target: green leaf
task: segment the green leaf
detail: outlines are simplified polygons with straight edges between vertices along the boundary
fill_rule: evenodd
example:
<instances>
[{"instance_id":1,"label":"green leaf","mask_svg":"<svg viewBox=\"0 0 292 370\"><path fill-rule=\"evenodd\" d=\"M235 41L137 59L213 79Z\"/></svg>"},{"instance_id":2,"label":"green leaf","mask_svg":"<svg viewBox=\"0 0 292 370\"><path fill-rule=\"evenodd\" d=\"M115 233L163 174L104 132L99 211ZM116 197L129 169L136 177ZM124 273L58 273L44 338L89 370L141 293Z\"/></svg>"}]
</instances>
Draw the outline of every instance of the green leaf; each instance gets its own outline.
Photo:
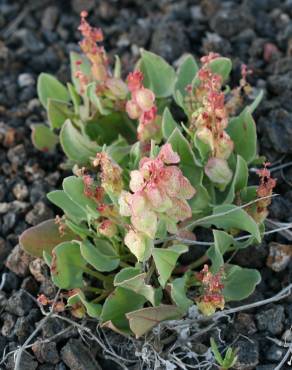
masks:
<instances>
[{"instance_id":1,"label":"green leaf","mask_svg":"<svg viewBox=\"0 0 292 370\"><path fill-rule=\"evenodd\" d=\"M172 133L178 126L174 119L173 118L171 113L168 108L167 106L164 110L162 118L162 131L164 139L167 140Z\"/></svg>"},{"instance_id":2,"label":"green leaf","mask_svg":"<svg viewBox=\"0 0 292 370\"><path fill-rule=\"evenodd\" d=\"M126 314L126 316L129 320L129 324L132 331L136 336L138 338L145 334L150 330L161 322L166 320L170 320L178 318L182 316L182 312L180 308L175 306L169 305L160 305L162 306L143 308Z\"/></svg>"},{"instance_id":3,"label":"green leaf","mask_svg":"<svg viewBox=\"0 0 292 370\"><path fill-rule=\"evenodd\" d=\"M141 59L139 63L140 69L144 75L143 83L145 87L150 89L153 91L157 98L167 97L172 95L176 77L175 71L164 59L157 55L145 50L141 50Z\"/></svg>"},{"instance_id":4,"label":"green leaf","mask_svg":"<svg viewBox=\"0 0 292 370\"><path fill-rule=\"evenodd\" d=\"M62 289L70 289L79 288L83 286L83 270L86 265L86 262L83 258L80 252L80 248L78 242L63 242L55 247L52 252L53 258L51 264L51 274L53 283L57 286Z\"/></svg>"},{"instance_id":5,"label":"green leaf","mask_svg":"<svg viewBox=\"0 0 292 370\"><path fill-rule=\"evenodd\" d=\"M28 253L33 256L38 257L42 257L44 251L50 254L55 246L63 242L68 241L74 239L78 239L77 235L70 230L66 228L64 234L60 235L59 229L54 219L50 219L43 222L39 224L24 231L21 235L19 239L20 246Z\"/></svg>"},{"instance_id":6,"label":"green leaf","mask_svg":"<svg viewBox=\"0 0 292 370\"><path fill-rule=\"evenodd\" d=\"M78 225L68 219L65 220L66 227L67 225L69 229L77 235L79 235L82 240L86 238L87 237L92 237L92 233L89 229L88 226L83 225L85 224L80 224Z\"/></svg>"},{"instance_id":7,"label":"green leaf","mask_svg":"<svg viewBox=\"0 0 292 370\"><path fill-rule=\"evenodd\" d=\"M67 118L71 118L73 117L73 113L70 109L68 104L66 102L53 99L49 98L48 101L47 108L48 118L50 126L53 129L57 128L55 129L61 128L63 124Z\"/></svg>"},{"instance_id":8,"label":"green leaf","mask_svg":"<svg viewBox=\"0 0 292 370\"><path fill-rule=\"evenodd\" d=\"M99 113L103 115L107 115L111 113L111 110L104 107L102 101L98 95L96 93L96 88L97 84L94 82L92 83L90 83L87 87L87 95L94 106L98 109Z\"/></svg>"},{"instance_id":9,"label":"green leaf","mask_svg":"<svg viewBox=\"0 0 292 370\"><path fill-rule=\"evenodd\" d=\"M59 140L57 135L56 135L51 131L49 127L44 124L37 124L35 125L31 125L32 133L31 137L32 139L33 145L38 149L44 152L52 151L55 147Z\"/></svg>"},{"instance_id":10,"label":"green leaf","mask_svg":"<svg viewBox=\"0 0 292 370\"><path fill-rule=\"evenodd\" d=\"M113 112L113 113L93 119L87 123L86 128L86 132L89 137L93 140L97 141L101 145L107 144L111 144L115 140L121 135L126 138L130 142L134 142L136 139L136 129L132 121L127 118L126 115L118 112Z\"/></svg>"},{"instance_id":11,"label":"green leaf","mask_svg":"<svg viewBox=\"0 0 292 370\"><path fill-rule=\"evenodd\" d=\"M180 278L174 279L170 285L171 289L171 297L173 301L177 306L181 308L184 313L187 312L188 308L194 304L193 301L186 296L186 283L188 278L188 274L184 274L184 276Z\"/></svg>"},{"instance_id":12,"label":"green leaf","mask_svg":"<svg viewBox=\"0 0 292 370\"><path fill-rule=\"evenodd\" d=\"M65 153L69 159L81 165L85 165L88 164L90 157L94 157L99 150L100 152L100 147L94 142L90 141L75 128L70 120L66 120L62 127L60 134L60 142Z\"/></svg>"},{"instance_id":13,"label":"green leaf","mask_svg":"<svg viewBox=\"0 0 292 370\"><path fill-rule=\"evenodd\" d=\"M159 281L162 287L164 288L168 279L169 279L178 259L180 255L188 251L188 247L184 245L174 245L166 249L162 248L154 248L152 253L155 264L159 274Z\"/></svg>"},{"instance_id":14,"label":"green leaf","mask_svg":"<svg viewBox=\"0 0 292 370\"><path fill-rule=\"evenodd\" d=\"M83 292L81 291L80 291L75 294L69 297L67 302L68 306L73 306L81 302L85 307L88 315L93 318L99 319L102 309L102 305L91 302L87 300Z\"/></svg>"},{"instance_id":15,"label":"green leaf","mask_svg":"<svg viewBox=\"0 0 292 370\"><path fill-rule=\"evenodd\" d=\"M246 187L247 186L248 178L248 167L246 161L239 155L237 155L237 159L236 168L234 174L233 179L227 191L227 195L223 202L221 203L232 203L237 192Z\"/></svg>"},{"instance_id":16,"label":"green leaf","mask_svg":"<svg viewBox=\"0 0 292 370\"><path fill-rule=\"evenodd\" d=\"M230 246L234 244L234 238L230 235L223 231L217 230L213 230L214 241L214 245L211 246L206 253L209 258L212 262L212 273L216 273L219 271L220 267L224 265L224 260L223 256Z\"/></svg>"},{"instance_id":17,"label":"green leaf","mask_svg":"<svg viewBox=\"0 0 292 370\"><path fill-rule=\"evenodd\" d=\"M102 322L106 323L106 322L110 321L115 326L119 329L123 331L129 332L129 324L127 319L125 315L129 312L140 309L143 305L145 301L144 297L129 290L121 287L117 287L107 298L104 303L100 318Z\"/></svg>"},{"instance_id":18,"label":"green leaf","mask_svg":"<svg viewBox=\"0 0 292 370\"><path fill-rule=\"evenodd\" d=\"M200 173L199 173L201 169L196 161L196 159L188 141L187 140L180 131L176 128L168 139L168 142L171 144L173 151L177 152L180 157L180 167L185 175L189 180L192 184L194 186L201 182L201 177Z\"/></svg>"},{"instance_id":19,"label":"green leaf","mask_svg":"<svg viewBox=\"0 0 292 370\"><path fill-rule=\"evenodd\" d=\"M128 267L122 270L115 276L114 285L117 286L123 287L143 296L154 306L156 302L156 291L152 286L145 283L145 279L147 275L146 273L141 273L140 269Z\"/></svg>"},{"instance_id":20,"label":"green leaf","mask_svg":"<svg viewBox=\"0 0 292 370\"><path fill-rule=\"evenodd\" d=\"M214 339L211 337L210 339L210 343L212 351L216 360L218 364L222 366L223 363L223 359L218 349L218 347Z\"/></svg>"},{"instance_id":21,"label":"green leaf","mask_svg":"<svg viewBox=\"0 0 292 370\"><path fill-rule=\"evenodd\" d=\"M247 163L251 163L256 157L257 153L257 140L256 127L253 118L249 109L245 109L239 116L231 119L227 128L227 132L230 136L234 143L234 148L236 153L240 155L245 159Z\"/></svg>"},{"instance_id":22,"label":"green leaf","mask_svg":"<svg viewBox=\"0 0 292 370\"><path fill-rule=\"evenodd\" d=\"M77 92L75 87L70 83L67 83L67 87L70 95L71 100L73 103L75 113L79 113L79 108L81 104L81 99Z\"/></svg>"},{"instance_id":23,"label":"green leaf","mask_svg":"<svg viewBox=\"0 0 292 370\"><path fill-rule=\"evenodd\" d=\"M96 245L94 245L87 240L80 242L80 248L81 254L86 261L97 270L101 272L107 272L115 270L118 266L120 261L114 249L110 243L101 239L96 240Z\"/></svg>"},{"instance_id":24,"label":"green leaf","mask_svg":"<svg viewBox=\"0 0 292 370\"><path fill-rule=\"evenodd\" d=\"M75 52L71 52L70 55L71 75L71 79L79 95L80 93L81 95L80 88L80 83L78 78L76 78L76 73L79 69L85 76L87 76L90 82L91 76L91 64L89 60L83 55ZM83 62L79 65L76 64L77 60Z\"/></svg>"},{"instance_id":25,"label":"green leaf","mask_svg":"<svg viewBox=\"0 0 292 370\"><path fill-rule=\"evenodd\" d=\"M222 76L224 82L225 81L229 78L230 73L232 69L232 63L230 59L224 57L220 57L213 60L206 65L206 67L210 68L212 72L218 74Z\"/></svg>"},{"instance_id":26,"label":"green leaf","mask_svg":"<svg viewBox=\"0 0 292 370\"><path fill-rule=\"evenodd\" d=\"M47 107L48 99L50 98L66 102L70 102L70 96L66 87L53 76L49 74L45 73L41 73L38 78L37 85L37 91L39 99L42 104L45 108Z\"/></svg>"},{"instance_id":27,"label":"green leaf","mask_svg":"<svg viewBox=\"0 0 292 370\"><path fill-rule=\"evenodd\" d=\"M177 75L174 88L174 98L176 102L180 107L181 103L181 97L185 97L187 94L186 89L187 85L191 84L192 81L199 69L199 68L194 58L191 54L187 54L182 63L179 67L177 73Z\"/></svg>"},{"instance_id":28,"label":"green leaf","mask_svg":"<svg viewBox=\"0 0 292 370\"><path fill-rule=\"evenodd\" d=\"M243 230L248 232L255 237L258 242L262 241L260 233L258 226L251 216L241 208L234 205L222 205L214 207L212 215L205 217L200 220L196 221L196 225L202 225L207 226L214 225L219 228L227 230L234 229Z\"/></svg>"},{"instance_id":29,"label":"green leaf","mask_svg":"<svg viewBox=\"0 0 292 370\"><path fill-rule=\"evenodd\" d=\"M74 221L78 223L82 222L87 220L87 216L86 213L77 203L73 202L65 192L61 190L57 190L51 192L47 194L47 198L54 204L58 207L62 209L67 216Z\"/></svg>"},{"instance_id":30,"label":"green leaf","mask_svg":"<svg viewBox=\"0 0 292 370\"><path fill-rule=\"evenodd\" d=\"M129 160L129 155L132 147L128 145L127 141L122 137L120 135L117 140L114 141L111 145L107 146L105 150L112 159L119 164L125 163L126 168ZM120 166L123 167L123 165Z\"/></svg>"},{"instance_id":31,"label":"green leaf","mask_svg":"<svg viewBox=\"0 0 292 370\"><path fill-rule=\"evenodd\" d=\"M237 301L246 298L251 294L252 294L256 286L261 280L261 276L259 272L254 269L242 268L238 266L234 265L230 265L226 272L226 276L223 282L224 286L223 293L226 301Z\"/></svg>"},{"instance_id":32,"label":"green leaf","mask_svg":"<svg viewBox=\"0 0 292 370\"><path fill-rule=\"evenodd\" d=\"M63 188L66 193L73 203L76 203L79 207L83 209L87 216L95 218L99 217L99 213L97 210L97 203L92 199L88 197L84 194L84 186L83 179L79 177L73 176L69 176L63 180Z\"/></svg>"}]
</instances>

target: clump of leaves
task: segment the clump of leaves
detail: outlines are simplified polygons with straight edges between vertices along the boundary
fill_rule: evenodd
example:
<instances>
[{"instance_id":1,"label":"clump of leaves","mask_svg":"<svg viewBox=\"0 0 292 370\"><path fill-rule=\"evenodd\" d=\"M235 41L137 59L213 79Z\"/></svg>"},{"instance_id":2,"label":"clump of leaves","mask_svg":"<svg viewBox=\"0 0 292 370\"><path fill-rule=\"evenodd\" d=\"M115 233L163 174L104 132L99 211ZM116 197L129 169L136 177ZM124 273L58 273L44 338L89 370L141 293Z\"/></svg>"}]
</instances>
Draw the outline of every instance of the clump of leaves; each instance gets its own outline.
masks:
<instances>
[{"instance_id":1,"label":"clump of leaves","mask_svg":"<svg viewBox=\"0 0 292 370\"><path fill-rule=\"evenodd\" d=\"M218 347L214 339L212 338L211 337L210 342L212 351L214 355L215 359L221 370L227 370L231 368L236 364L237 358L236 351L229 347L226 352L224 358L222 356L219 351Z\"/></svg>"},{"instance_id":2,"label":"clump of leaves","mask_svg":"<svg viewBox=\"0 0 292 370\"><path fill-rule=\"evenodd\" d=\"M231 90L226 86L232 67L231 60L212 53L202 58L201 68L190 54L186 56L177 71L158 56L143 50L134 72L130 73L125 82L121 79L119 59L117 57L114 72L110 71L107 55L99 44L103 39L101 31L88 25L84 11L80 28L84 38L80 45L85 55L71 54L73 84L65 87L52 76L41 74L38 84L39 98L48 111L50 128L34 128L34 141L39 146L42 141L47 148L58 139L54 132L60 130L60 142L73 167L74 175L64 179L63 188L49 193L48 199L63 211L63 216L56 220L49 220L24 232L20 238L21 246L32 255L44 258L50 269L54 284L67 292L67 303L76 317L90 316L99 320L102 325L123 333L134 333L138 338L161 321L183 316L192 305L197 305L202 314L210 315L231 301L244 299L252 293L260 280L260 272L231 264L230 257L233 252L261 242L267 210L275 183L266 167L259 172L259 186L249 186L249 165L258 163L256 129L252 114L260 100L261 96L235 116L241 104L243 94L249 91L244 67L239 88ZM204 255L197 260L190 260L190 248L196 248L196 227L203 227L213 234L213 241ZM170 112L175 103L185 116L184 122L177 122ZM183 263L182 255L187 255L189 262Z\"/></svg>"}]
</instances>

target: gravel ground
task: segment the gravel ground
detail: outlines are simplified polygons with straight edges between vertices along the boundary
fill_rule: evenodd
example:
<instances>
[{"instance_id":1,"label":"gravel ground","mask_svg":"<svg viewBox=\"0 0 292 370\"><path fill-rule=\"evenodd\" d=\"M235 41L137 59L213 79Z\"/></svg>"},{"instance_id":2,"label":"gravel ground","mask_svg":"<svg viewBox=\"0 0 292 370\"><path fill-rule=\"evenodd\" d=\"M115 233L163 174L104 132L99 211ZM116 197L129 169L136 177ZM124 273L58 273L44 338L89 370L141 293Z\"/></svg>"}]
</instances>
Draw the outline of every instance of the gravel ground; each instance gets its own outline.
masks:
<instances>
[{"instance_id":1,"label":"gravel ground","mask_svg":"<svg viewBox=\"0 0 292 370\"><path fill-rule=\"evenodd\" d=\"M35 296L41 293L54 297L55 289L49 281L47 268L39 261L33 261L18 248L18 237L23 230L53 216L56 211L46 200L46 192L59 187L63 177L67 174L60 166L63 160L62 153L44 154L34 149L30 141L30 124L45 121L45 115L36 96L36 81L39 73L45 71L56 75L62 81L69 80L68 52L77 50L79 14L82 9L89 9L91 22L102 27L106 37L106 47L111 56L120 54L126 72L130 70L138 56L139 48L143 47L161 55L173 64L184 52L190 52L198 57L210 51L218 52L233 59L235 68L231 80L237 82L241 64L246 63L253 73L249 80L256 88L265 90L265 99L256 113L256 118L260 141L260 151L273 165L291 162L292 141L292 0L268 0L223 1L217 0L86 0L42 1L0 0L0 357L23 343L43 316L27 292ZM251 369L264 370L275 369L287 349L269 338L282 341L286 338L291 341L292 309L292 296L283 301L257 309L238 314L233 321L220 326L222 340L239 348L239 360L235 368L245 370ZM23 355L21 370L62 370L121 369L118 365L101 357L101 349L94 345L87 345L75 330L69 330L48 343L36 342L31 351ZM248 302L270 297L292 281L291 247L287 239L280 235L267 238L260 246L240 253L235 257L237 264L260 269L264 279ZM292 167L286 167L273 173L278 179L277 192L281 195L274 199L270 211L270 217L281 222L292 222ZM43 327L39 339L47 338L62 331L66 327L63 322L51 318ZM11 355L0 369L14 369L14 361ZM277 263L277 252L285 256L281 263Z\"/></svg>"}]
</instances>

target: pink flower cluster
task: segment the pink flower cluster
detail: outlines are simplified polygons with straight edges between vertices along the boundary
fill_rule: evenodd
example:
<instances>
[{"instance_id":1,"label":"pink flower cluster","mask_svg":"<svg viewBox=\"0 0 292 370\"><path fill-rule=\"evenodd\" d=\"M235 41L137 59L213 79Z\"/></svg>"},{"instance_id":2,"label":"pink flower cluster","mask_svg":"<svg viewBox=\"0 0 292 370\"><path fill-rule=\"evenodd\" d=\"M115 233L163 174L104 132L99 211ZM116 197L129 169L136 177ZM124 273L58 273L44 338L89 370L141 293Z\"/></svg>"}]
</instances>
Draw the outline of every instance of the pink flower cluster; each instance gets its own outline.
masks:
<instances>
[{"instance_id":1,"label":"pink flower cluster","mask_svg":"<svg viewBox=\"0 0 292 370\"><path fill-rule=\"evenodd\" d=\"M139 140L144 142L151 139L156 137L155 136L160 129L159 125L157 121L157 108L155 104L155 96L153 92L149 89L145 88L142 83L143 79L143 75L141 71L136 71L129 74L127 80L128 88L131 93L131 99L127 101L126 106L126 111L130 118L139 120L139 125L137 131Z\"/></svg>"},{"instance_id":2,"label":"pink flower cluster","mask_svg":"<svg viewBox=\"0 0 292 370\"><path fill-rule=\"evenodd\" d=\"M209 265L204 265L203 269L196 275L197 279L201 282L202 286L202 293L197 300L197 305L204 315L210 315L214 313L217 308L222 309L224 308L225 300L224 301L223 290L224 286L222 283L223 271L219 271L218 273L214 274L209 271Z\"/></svg>"},{"instance_id":3,"label":"pink flower cluster","mask_svg":"<svg viewBox=\"0 0 292 370\"><path fill-rule=\"evenodd\" d=\"M196 105L196 109L192 113L192 122L191 126L199 139L209 146L211 150L212 156L217 158L228 159L233 149L233 143L229 136L225 131L228 124L228 113L225 104L225 97L222 91L222 77L218 74L212 72L208 65L209 62L220 56L214 53L212 53L200 59L203 64L202 68L198 71L198 75L200 82L199 86L195 88L193 92Z\"/></svg>"},{"instance_id":4,"label":"pink flower cluster","mask_svg":"<svg viewBox=\"0 0 292 370\"><path fill-rule=\"evenodd\" d=\"M99 176L101 181L101 187L107 192L112 194L119 195L123 189L122 170L119 165L114 162L109 156L106 152L101 152L96 154L96 157L93 161L93 165L100 168L100 172Z\"/></svg>"},{"instance_id":5,"label":"pink flower cluster","mask_svg":"<svg viewBox=\"0 0 292 370\"><path fill-rule=\"evenodd\" d=\"M78 29L80 30L84 38L80 43L81 49L91 62L92 66L91 70L93 75L96 80L101 81L105 81L108 76L108 59L104 49L102 46L98 46L96 42L103 42L103 34L101 29L93 27L85 20L88 15L87 11L82 11L80 15L81 17L81 23Z\"/></svg>"},{"instance_id":6,"label":"pink flower cluster","mask_svg":"<svg viewBox=\"0 0 292 370\"><path fill-rule=\"evenodd\" d=\"M174 233L178 231L176 225L179 221L183 221L192 215L191 209L186 200L191 198L195 195L195 190L190 183L188 179L184 177L180 169L176 166L180 161L178 154L173 151L170 143L162 146L158 156L154 159L145 157L141 159L138 170L131 171L130 188L131 192L122 192L121 196L119 200L120 206L120 214L124 216L130 216L134 232L139 233L151 239L155 238L159 220L163 220L169 232ZM125 242L128 246L129 235L125 238ZM134 233L132 229L130 236Z\"/></svg>"}]
</instances>

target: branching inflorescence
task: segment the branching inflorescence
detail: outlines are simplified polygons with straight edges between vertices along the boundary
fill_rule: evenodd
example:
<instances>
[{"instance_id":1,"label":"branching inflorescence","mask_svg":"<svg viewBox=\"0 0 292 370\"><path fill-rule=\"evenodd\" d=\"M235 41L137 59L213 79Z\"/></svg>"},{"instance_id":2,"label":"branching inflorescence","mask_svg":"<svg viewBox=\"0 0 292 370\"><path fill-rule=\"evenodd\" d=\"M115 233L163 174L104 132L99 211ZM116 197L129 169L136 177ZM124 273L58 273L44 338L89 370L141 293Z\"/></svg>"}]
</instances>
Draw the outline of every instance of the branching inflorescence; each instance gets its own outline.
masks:
<instances>
[{"instance_id":1,"label":"branching inflorescence","mask_svg":"<svg viewBox=\"0 0 292 370\"><path fill-rule=\"evenodd\" d=\"M252 293L260 280L260 272L232 264L230 257L234 251L261 242L264 231L264 223L276 181L272 179L266 163L259 173L259 186L252 186L248 184L249 166L263 163L257 152L256 129L252 114L261 99L261 95L248 105L237 115L252 88L247 83L247 68L243 65L240 85L231 91L226 84L232 68L230 60L212 52L202 58L200 69L192 55L186 55L177 71L161 58L153 53L143 50L135 69L123 80L121 73L121 64L118 56L112 71L110 59L101 45L103 38L102 30L89 26L86 12L82 12L80 30L84 39L79 43L84 54L71 53L72 84L65 86L48 74L41 74L38 81L38 95L47 112L49 125L33 126L32 139L38 149L53 150L58 142L72 165L74 175L63 179L63 189L48 193L49 200L63 210L64 215L56 220L49 220L24 232L20 238L21 247L33 255L44 258L50 268L53 282L63 291L62 296L76 317L87 315L97 319L103 325L119 332L143 335L160 322L182 316L195 304L203 315L211 315L230 301L243 299ZM194 261L185 240L195 240L196 226L205 227L213 236L213 241L204 256ZM183 122L177 122L171 112L176 104L181 111Z\"/></svg>"}]
</instances>

